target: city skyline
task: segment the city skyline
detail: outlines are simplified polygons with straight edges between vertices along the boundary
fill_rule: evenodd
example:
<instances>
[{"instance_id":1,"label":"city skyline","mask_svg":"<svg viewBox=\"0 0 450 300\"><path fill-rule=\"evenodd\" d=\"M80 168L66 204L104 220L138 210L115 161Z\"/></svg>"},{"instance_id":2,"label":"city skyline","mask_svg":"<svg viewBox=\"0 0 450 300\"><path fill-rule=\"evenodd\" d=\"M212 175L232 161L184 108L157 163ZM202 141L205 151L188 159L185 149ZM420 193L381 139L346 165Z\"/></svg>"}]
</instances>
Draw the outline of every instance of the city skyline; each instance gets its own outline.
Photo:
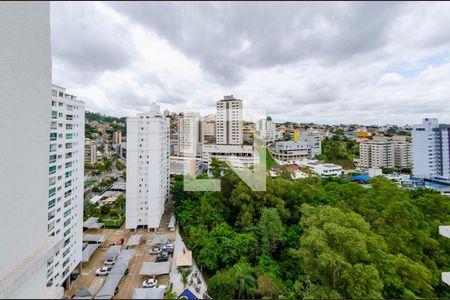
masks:
<instances>
[{"instance_id":1,"label":"city skyline","mask_svg":"<svg viewBox=\"0 0 450 300\"><path fill-rule=\"evenodd\" d=\"M156 101L173 112L175 107L212 106L223 95L232 94L247 101L247 108L265 108L276 122L292 121L331 124L345 123L349 120L366 125L392 123L400 124L417 123L424 117L434 117L450 123L448 100L449 46L450 38L446 31L442 31L448 24L447 16L450 9L449 3L335 3L331 5L303 3L285 3L278 5L271 3L209 3L195 4L166 3L162 5L151 3L67 3L51 3L51 15L54 82L67 87L88 101L86 109L118 116L126 112L128 117L145 110L150 101Z\"/></svg>"}]
</instances>

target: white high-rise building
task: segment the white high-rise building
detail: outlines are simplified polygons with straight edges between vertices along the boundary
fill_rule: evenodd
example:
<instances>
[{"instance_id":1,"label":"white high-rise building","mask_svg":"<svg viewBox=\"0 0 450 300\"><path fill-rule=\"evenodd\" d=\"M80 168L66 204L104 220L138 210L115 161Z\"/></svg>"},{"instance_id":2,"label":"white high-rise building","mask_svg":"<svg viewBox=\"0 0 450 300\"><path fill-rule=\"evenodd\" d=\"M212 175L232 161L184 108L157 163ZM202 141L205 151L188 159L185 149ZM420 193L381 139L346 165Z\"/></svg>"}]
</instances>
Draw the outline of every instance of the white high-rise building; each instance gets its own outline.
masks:
<instances>
[{"instance_id":1,"label":"white high-rise building","mask_svg":"<svg viewBox=\"0 0 450 300\"><path fill-rule=\"evenodd\" d=\"M216 119L216 143L219 145L243 145L243 125L242 104L242 100L236 99L231 95L229 96L224 96L224 99L218 101L216 106L217 110Z\"/></svg>"},{"instance_id":2,"label":"white high-rise building","mask_svg":"<svg viewBox=\"0 0 450 300\"><path fill-rule=\"evenodd\" d=\"M202 140L203 136L202 131L202 120L199 113L188 112L184 116L180 116L178 120L178 138L179 156L192 158L201 157L202 145Z\"/></svg>"},{"instance_id":3,"label":"white high-rise building","mask_svg":"<svg viewBox=\"0 0 450 300\"><path fill-rule=\"evenodd\" d=\"M417 125L413 125L412 135L413 169L414 176L422 178L441 177L450 178L450 124L439 124L438 119L434 118L424 118L422 124Z\"/></svg>"},{"instance_id":4,"label":"white high-rise building","mask_svg":"<svg viewBox=\"0 0 450 300\"><path fill-rule=\"evenodd\" d=\"M0 201L0 231L1 235L0 274L0 298L63 298L63 288L47 287L47 260L52 257L64 241L58 236L50 237L47 230L48 200L48 161L50 125L51 65L49 10L49 2L0 2L0 40L3 41L0 47L0 130L5 144L1 151L0 160L0 188L2 192L2 201Z\"/></svg>"},{"instance_id":5,"label":"white high-rise building","mask_svg":"<svg viewBox=\"0 0 450 300\"><path fill-rule=\"evenodd\" d=\"M85 113L84 102L77 100L76 96L71 95L65 92L65 88L53 84L52 89L50 123L49 150L48 215L48 223L47 228L49 236L56 236L63 239L63 245L52 258L47 261L47 286L62 286L74 269L79 265L82 255L83 223L84 172L84 127ZM68 280L65 285L71 282Z\"/></svg>"},{"instance_id":6,"label":"white high-rise building","mask_svg":"<svg viewBox=\"0 0 450 300\"><path fill-rule=\"evenodd\" d=\"M170 123L169 119L162 115L159 107L156 103L152 103L149 112L139 114L135 117L131 117L127 118L127 190L126 213L126 228L131 229L135 229L139 226L146 226L150 229L154 229L159 228L162 215L164 211L164 206L169 194L169 152L170 146L169 135Z\"/></svg>"},{"instance_id":7,"label":"white high-rise building","mask_svg":"<svg viewBox=\"0 0 450 300\"><path fill-rule=\"evenodd\" d=\"M271 117L269 116L268 116L265 121L264 119L259 121L258 123L258 127L259 133L261 138L268 142L275 142L276 138L276 136L275 132L276 126Z\"/></svg>"}]
</instances>

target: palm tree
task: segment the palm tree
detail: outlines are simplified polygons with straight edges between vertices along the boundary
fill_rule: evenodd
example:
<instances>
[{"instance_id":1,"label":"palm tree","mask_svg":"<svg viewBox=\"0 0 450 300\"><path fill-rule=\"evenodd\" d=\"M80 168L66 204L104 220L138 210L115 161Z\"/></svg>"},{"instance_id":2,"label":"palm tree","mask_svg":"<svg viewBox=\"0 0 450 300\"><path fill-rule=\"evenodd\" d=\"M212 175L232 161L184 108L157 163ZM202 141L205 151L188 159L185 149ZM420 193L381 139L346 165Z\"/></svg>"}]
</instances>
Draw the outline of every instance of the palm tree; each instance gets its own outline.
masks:
<instances>
[{"instance_id":1,"label":"palm tree","mask_svg":"<svg viewBox=\"0 0 450 300\"><path fill-rule=\"evenodd\" d=\"M253 276L253 272L252 268L249 263L243 262L234 265L235 275L236 280L238 284L238 298L252 298L254 291L256 287L256 280Z\"/></svg>"}]
</instances>

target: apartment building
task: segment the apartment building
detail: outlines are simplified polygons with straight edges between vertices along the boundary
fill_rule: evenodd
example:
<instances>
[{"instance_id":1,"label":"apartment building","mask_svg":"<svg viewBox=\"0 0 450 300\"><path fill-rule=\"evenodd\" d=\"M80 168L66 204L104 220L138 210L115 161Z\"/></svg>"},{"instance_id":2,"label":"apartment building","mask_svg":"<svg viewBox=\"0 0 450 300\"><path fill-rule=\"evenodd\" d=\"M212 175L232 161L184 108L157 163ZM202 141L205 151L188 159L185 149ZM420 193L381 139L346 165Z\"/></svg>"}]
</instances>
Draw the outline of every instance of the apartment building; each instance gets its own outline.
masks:
<instances>
[{"instance_id":1,"label":"apartment building","mask_svg":"<svg viewBox=\"0 0 450 300\"><path fill-rule=\"evenodd\" d=\"M373 140L360 143L360 156L359 165L368 168L410 168L412 164L412 148L411 143L405 141L395 140L397 141L391 140L385 137L378 136L373 138Z\"/></svg>"},{"instance_id":2,"label":"apartment building","mask_svg":"<svg viewBox=\"0 0 450 300\"><path fill-rule=\"evenodd\" d=\"M150 229L155 229L159 228L162 215L164 211L164 206L169 194L169 164L169 151L170 147L169 138L169 131L170 123L169 119L161 114L160 108L156 103L152 103L149 112L139 114L135 117L131 117L127 118L127 142L126 146L127 150L126 158L127 162L127 190L126 213L126 229L135 229L141 225Z\"/></svg>"},{"instance_id":3,"label":"apartment building","mask_svg":"<svg viewBox=\"0 0 450 300\"><path fill-rule=\"evenodd\" d=\"M203 118L203 143L214 143L215 141L215 132L216 118L214 114L210 115L208 115Z\"/></svg>"},{"instance_id":4,"label":"apartment building","mask_svg":"<svg viewBox=\"0 0 450 300\"><path fill-rule=\"evenodd\" d=\"M92 165L97 163L98 159L97 158L97 148L96 144L92 141L91 140L87 140L85 141L84 156L84 162Z\"/></svg>"},{"instance_id":5,"label":"apartment building","mask_svg":"<svg viewBox=\"0 0 450 300\"><path fill-rule=\"evenodd\" d=\"M224 99L218 101L216 105L217 112L216 115L216 143L219 145L241 145L243 142L243 125L242 104L242 100L238 99L235 99L233 95L228 96L224 96Z\"/></svg>"},{"instance_id":6,"label":"apartment building","mask_svg":"<svg viewBox=\"0 0 450 300\"><path fill-rule=\"evenodd\" d=\"M269 150L274 158L279 159L285 161L293 160L312 159L317 155L321 154L321 144L322 136L320 132L308 130L297 134L294 141L277 141L274 147L270 148Z\"/></svg>"},{"instance_id":7,"label":"apartment building","mask_svg":"<svg viewBox=\"0 0 450 300\"><path fill-rule=\"evenodd\" d=\"M121 131L117 131L113 133L113 144L116 145L121 143L122 139L122 133Z\"/></svg>"},{"instance_id":8,"label":"apartment building","mask_svg":"<svg viewBox=\"0 0 450 300\"><path fill-rule=\"evenodd\" d=\"M184 157L190 157L192 158L201 157L202 149L202 140L203 136L202 129L202 121L199 113L188 112L184 116L180 116L178 120L178 138L179 156Z\"/></svg>"},{"instance_id":9,"label":"apartment building","mask_svg":"<svg viewBox=\"0 0 450 300\"><path fill-rule=\"evenodd\" d=\"M216 144L204 144L202 147L202 159L204 163L210 164L213 157L221 160L228 161L234 166L239 169L259 163L259 157L252 145L243 145L243 110L242 100L235 99L232 95L230 96L224 96L224 99L217 102L216 109L216 128L215 132L216 136Z\"/></svg>"},{"instance_id":10,"label":"apartment building","mask_svg":"<svg viewBox=\"0 0 450 300\"><path fill-rule=\"evenodd\" d=\"M54 256L64 241L58 236L49 236L47 229L48 201L49 144L50 124L49 119L51 108L49 100L51 93L51 58L49 12L49 2L0 2L0 40L5 41L0 48L0 59L2 63L0 70L0 89L2 97L0 104L0 126L4 140L7 141L7 147L3 147L0 160L0 184L2 196L0 214L1 249L0 262L0 299L33 298L49 298L54 299L63 297L63 289L59 287L47 287L47 260Z\"/></svg>"},{"instance_id":11,"label":"apartment building","mask_svg":"<svg viewBox=\"0 0 450 300\"><path fill-rule=\"evenodd\" d=\"M47 229L50 236L56 236L63 239L63 245L55 255L47 261L47 286L67 286L70 282L68 278L71 272L79 265L82 256L83 214L84 172L84 131L85 109L84 102L77 100L76 96L66 93L65 88L53 84L52 88L49 144L48 221Z\"/></svg>"},{"instance_id":12,"label":"apartment building","mask_svg":"<svg viewBox=\"0 0 450 300\"><path fill-rule=\"evenodd\" d=\"M441 177L450 179L450 124L439 124L438 119L434 118L424 118L422 124L413 125L412 135L413 169L414 176L422 178Z\"/></svg>"},{"instance_id":13,"label":"apartment building","mask_svg":"<svg viewBox=\"0 0 450 300\"><path fill-rule=\"evenodd\" d=\"M276 130L275 132L276 126L274 122L273 122L271 117L269 116L264 120L260 120L258 123L259 136L267 142L275 142L276 138Z\"/></svg>"}]
</instances>

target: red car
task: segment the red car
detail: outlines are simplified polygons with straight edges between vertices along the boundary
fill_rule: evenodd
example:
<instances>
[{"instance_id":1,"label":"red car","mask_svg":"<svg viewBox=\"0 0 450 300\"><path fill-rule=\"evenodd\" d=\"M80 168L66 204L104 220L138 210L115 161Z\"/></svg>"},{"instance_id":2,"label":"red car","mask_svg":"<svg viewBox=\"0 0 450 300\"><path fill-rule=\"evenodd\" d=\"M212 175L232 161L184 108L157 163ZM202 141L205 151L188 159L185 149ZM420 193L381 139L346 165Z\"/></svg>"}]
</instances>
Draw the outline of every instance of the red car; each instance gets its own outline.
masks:
<instances>
[{"instance_id":1,"label":"red car","mask_svg":"<svg viewBox=\"0 0 450 300\"><path fill-rule=\"evenodd\" d=\"M124 238L122 237L117 241L116 245L123 245L124 243Z\"/></svg>"}]
</instances>

